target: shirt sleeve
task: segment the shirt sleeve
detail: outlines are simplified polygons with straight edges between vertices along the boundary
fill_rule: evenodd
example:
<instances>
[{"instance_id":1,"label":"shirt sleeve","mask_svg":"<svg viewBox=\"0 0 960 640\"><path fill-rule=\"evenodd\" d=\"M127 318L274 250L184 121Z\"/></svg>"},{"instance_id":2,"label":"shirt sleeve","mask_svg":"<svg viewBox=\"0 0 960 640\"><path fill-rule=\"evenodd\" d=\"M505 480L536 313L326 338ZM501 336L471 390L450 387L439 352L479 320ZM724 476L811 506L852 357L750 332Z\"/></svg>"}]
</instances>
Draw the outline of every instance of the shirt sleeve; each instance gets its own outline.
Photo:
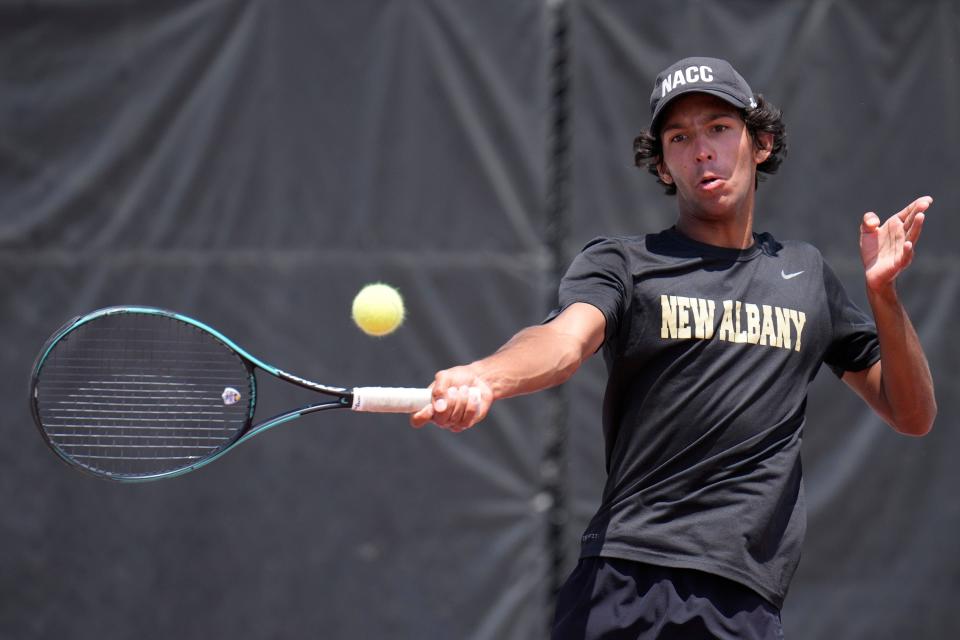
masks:
<instances>
[{"instance_id":1,"label":"shirt sleeve","mask_svg":"<svg viewBox=\"0 0 960 640\"><path fill-rule=\"evenodd\" d=\"M832 326L832 339L824 358L825 362L839 378L847 371L861 371L871 366L880 359L880 347L875 324L872 318L852 302L837 277L828 264L823 262L824 285L829 308Z\"/></svg>"},{"instance_id":2,"label":"shirt sleeve","mask_svg":"<svg viewBox=\"0 0 960 640\"><path fill-rule=\"evenodd\" d=\"M590 242L574 259L559 285L558 306L545 318L544 323L551 321L570 305L579 302L590 304L602 312L606 321L604 343L608 342L619 331L620 319L629 306L632 287L628 257L622 243L616 239L598 238Z\"/></svg>"}]
</instances>

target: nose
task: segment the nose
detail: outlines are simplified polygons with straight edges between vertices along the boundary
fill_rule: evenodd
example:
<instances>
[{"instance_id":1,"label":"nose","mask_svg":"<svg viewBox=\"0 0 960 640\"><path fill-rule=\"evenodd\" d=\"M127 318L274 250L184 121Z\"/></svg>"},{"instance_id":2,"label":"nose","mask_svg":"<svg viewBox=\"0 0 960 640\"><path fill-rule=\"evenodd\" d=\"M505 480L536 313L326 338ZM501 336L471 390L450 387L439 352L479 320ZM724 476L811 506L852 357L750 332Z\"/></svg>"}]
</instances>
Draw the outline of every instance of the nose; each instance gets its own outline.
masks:
<instances>
[{"instance_id":1,"label":"nose","mask_svg":"<svg viewBox=\"0 0 960 640\"><path fill-rule=\"evenodd\" d=\"M701 142L698 146L696 150L695 160L699 163L707 161L713 160L715 156L714 151L710 146Z\"/></svg>"},{"instance_id":2,"label":"nose","mask_svg":"<svg viewBox=\"0 0 960 640\"><path fill-rule=\"evenodd\" d=\"M712 160L716 157L715 152L709 141L705 136L697 136L696 149L695 147L696 154L693 158L698 162L705 162L709 160Z\"/></svg>"}]
</instances>

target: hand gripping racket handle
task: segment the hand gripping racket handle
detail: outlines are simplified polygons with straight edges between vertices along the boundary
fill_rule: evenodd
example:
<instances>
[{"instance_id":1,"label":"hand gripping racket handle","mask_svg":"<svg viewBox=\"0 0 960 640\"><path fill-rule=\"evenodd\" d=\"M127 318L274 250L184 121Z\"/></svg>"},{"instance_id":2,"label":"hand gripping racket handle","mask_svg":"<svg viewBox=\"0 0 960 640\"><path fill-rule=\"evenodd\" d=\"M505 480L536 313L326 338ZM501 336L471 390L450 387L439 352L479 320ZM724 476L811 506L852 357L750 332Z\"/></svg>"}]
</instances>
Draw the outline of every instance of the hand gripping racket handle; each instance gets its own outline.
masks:
<instances>
[{"instance_id":1,"label":"hand gripping racket handle","mask_svg":"<svg viewBox=\"0 0 960 640\"><path fill-rule=\"evenodd\" d=\"M355 411L386 413L415 413L432 402L431 389L423 388L364 387L359 387L352 390L353 400L351 408Z\"/></svg>"}]
</instances>

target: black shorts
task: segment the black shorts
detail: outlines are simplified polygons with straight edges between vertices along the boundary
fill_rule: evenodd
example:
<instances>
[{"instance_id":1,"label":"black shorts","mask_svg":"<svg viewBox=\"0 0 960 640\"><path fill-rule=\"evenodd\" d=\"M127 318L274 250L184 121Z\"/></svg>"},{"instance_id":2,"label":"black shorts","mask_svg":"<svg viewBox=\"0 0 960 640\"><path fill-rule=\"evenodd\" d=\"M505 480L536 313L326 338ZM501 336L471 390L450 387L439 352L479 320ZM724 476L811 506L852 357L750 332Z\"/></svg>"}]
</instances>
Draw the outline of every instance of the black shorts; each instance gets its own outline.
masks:
<instances>
[{"instance_id":1,"label":"black shorts","mask_svg":"<svg viewBox=\"0 0 960 640\"><path fill-rule=\"evenodd\" d=\"M714 640L783 640L779 609L747 587L719 576L693 570L662 567L613 558L592 557L581 560L558 594L552 639L556 640L619 639L642 640Z\"/></svg>"}]
</instances>

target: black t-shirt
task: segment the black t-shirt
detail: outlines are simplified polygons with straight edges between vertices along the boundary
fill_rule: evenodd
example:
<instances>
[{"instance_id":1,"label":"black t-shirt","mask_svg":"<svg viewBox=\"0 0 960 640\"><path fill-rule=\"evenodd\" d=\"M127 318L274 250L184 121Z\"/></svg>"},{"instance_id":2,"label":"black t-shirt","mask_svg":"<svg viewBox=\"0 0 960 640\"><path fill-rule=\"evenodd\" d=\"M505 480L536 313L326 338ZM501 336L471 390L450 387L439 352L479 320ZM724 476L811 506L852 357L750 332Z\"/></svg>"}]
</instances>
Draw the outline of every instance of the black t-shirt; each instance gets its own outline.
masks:
<instances>
[{"instance_id":1,"label":"black t-shirt","mask_svg":"<svg viewBox=\"0 0 960 640\"><path fill-rule=\"evenodd\" d=\"M601 505L582 538L582 556L602 555L709 572L746 584L780 608L799 559L806 523L800 456L807 388L823 362L838 375L867 368L880 358L875 323L852 303L816 248L801 242L778 242L768 234L754 234L754 245L743 251L704 245L671 229L655 234L594 240L576 257L560 285L559 306L546 321L577 301L596 306L607 318L603 353L609 375L603 405L607 478Z\"/></svg>"}]
</instances>

